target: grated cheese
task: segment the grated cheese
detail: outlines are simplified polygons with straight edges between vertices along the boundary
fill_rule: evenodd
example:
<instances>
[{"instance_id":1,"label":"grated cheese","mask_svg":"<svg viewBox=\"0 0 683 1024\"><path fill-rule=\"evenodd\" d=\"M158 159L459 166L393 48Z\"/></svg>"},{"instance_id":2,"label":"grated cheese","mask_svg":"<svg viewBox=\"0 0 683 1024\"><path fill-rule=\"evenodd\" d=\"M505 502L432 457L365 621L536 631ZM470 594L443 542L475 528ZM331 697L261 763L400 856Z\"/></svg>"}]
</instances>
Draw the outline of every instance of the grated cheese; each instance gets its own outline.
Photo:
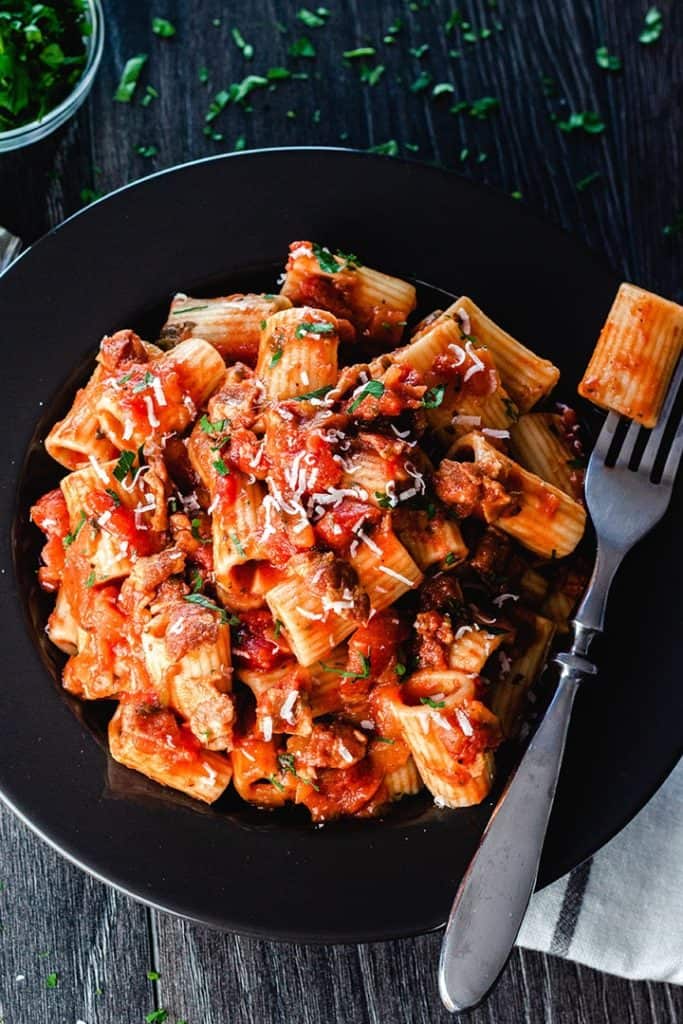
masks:
<instances>
[{"instance_id":1,"label":"grated cheese","mask_svg":"<svg viewBox=\"0 0 683 1024\"><path fill-rule=\"evenodd\" d=\"M492 437L497 438L509 438L511 433L507 430L484 427L482 430L482 434Z\"/></svg>"},{"instance_id":2,"label":"grated cheese","mask_svg":"<svg viewBox=\"0 0 683 1024\"><path fill-rule=\"evenodd\" d=\"M156 416L154 409L152 397L148 395L144 395L143 398L147 412L147 417L150 425L153 429L160 426L160 422Z\"/></svg>"},{"instance_id":3,"label":"grated cheese","mask_svg":"<svg viewBox=\"0 0 683 1024\"><path fill-rule=\"evenodd\" d=\"M482 371L486 368L484 363L476 354L473 348L471 341L467 341L465 347L467 353L473 361L473 365L469 367L464 376L463 381L465 383L474 375Z\"/></svg>"},{"instance_id":4,"label":"grated cheese","mask_svg":"<svg viewBox=\"0 0 683 1024\"><path fill-rule=\"evenodd\" d=\"M455 708L455 716L462 731L465 736L469 737L474 734L474 730L469 719L465 713L461 708Z\"/></svg>"},{"instance_id":5,"label":"grated cheese","mask_svg":"<svg viewBox=\"0 0 683 1024\"><path fill-rule=\"evenodd\" d=\"M133 436L133 432L134 428L132 420L130 418L126 418L124 422L124 430L122 436L123 440L129 440Z\"/></svg>"},{"instance_id":6,"label":"grated cheese","mask_svg":"<svg viewBox=\"0 0 683 1024\"><path fill-rule=\"evenodd\" d=\"M511 593L504 593L494 598L492 603L499 608L503 605L506 601L511 600L515 602L519 601L519 596Z\"/></svg>"},{"instance_id":7,"label":"grated cheese","mask_svg":"<svg viewBox=\"0 0 683 1024\"><path fill-rule=\"evenodd\" d=\"M314 613L302 607L297 605L295 609L301 616L311 621L323 621L325 616L322 614Z\"/></svg>"},{"instance_id":8,"label":"grated cheese","mask_svg":"<svg viewBox=\"0 0 683 1024\"><path fill-rule=\"evenodd\" d=\"M299 694L297 690L292 690L287 697L280 709L280 717L289 724L293 726L295 722L292 714L294 706L298 698Z\"/></svg>"},{"instance_id":9,"label":"grated cheese","mask_svg":"<svg viewBox=\"0 0 683 1024\"><path fill-rule=\"evenodd\" d=\"M261 730L265 741L268 742L272 739L273 731L273 721L271 716L264 716L261 721Z\"/></svg>"},{"instance_id":10,"label":"grated cheese","mask_svg":"<svg viewBox=\"0 0 683 1024\"><path fill-rule=\"evenodd\" d=\"M97 459L92 453L88 457L93 469L98 477L105 483L109 483L109 477L103 469Z\"/></svg>"},{"instance_id":11,"label":"grated cheese","mask_svg":"<svg viewBox=\"0 0 683 1024\"><path fill-rule=\"evenodd\" d=\"M152 379L152 386L157 404L161 407L167 406L167 400L163 389L161 380L155 376Z\"/></svg>"},{"instance_id":12,"label":"grated cheese","mask_svg":"<svg viewBox=\"0 0 683 1024\"><path fill-rule=\"evenodd\" d=\"M413 581L397 572L389 567L379 564L378 569L387 575L405 584L411 588L415 585Z\"/></svg>"}]
</instances>

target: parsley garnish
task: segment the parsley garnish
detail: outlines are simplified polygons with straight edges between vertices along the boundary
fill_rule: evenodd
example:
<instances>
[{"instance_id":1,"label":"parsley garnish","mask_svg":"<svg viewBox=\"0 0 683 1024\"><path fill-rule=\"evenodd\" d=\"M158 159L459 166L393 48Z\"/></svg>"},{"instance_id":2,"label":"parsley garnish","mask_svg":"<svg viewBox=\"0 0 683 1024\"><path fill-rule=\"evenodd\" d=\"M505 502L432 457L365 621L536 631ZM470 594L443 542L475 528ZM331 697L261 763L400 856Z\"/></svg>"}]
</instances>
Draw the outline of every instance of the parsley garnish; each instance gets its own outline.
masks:
<instances>
[{"instance_id":1,"label":"parsley garnish","mask_svg":"<svg viewBox=\"0 0 683 1024\"><path fill-rule=\"evenodd\" d=\"M663 28L663 18L661 12L655 7L651 7L645 15L644 26L638 37L640 43L644 45L649 45L656 41L660 38Z\"/></svg>"},{"instance_id":2,"label":"parsley garnish","mask_svg":"<svg viewBox=\"0 0 683 1024\"><path fill-rule=\"evenodd\" d=\"M328 322L305 322L297 325L295 332L295 336L298 340L308 334L318 334L318 335L335 333L335 329L334 325Z\"/></svg>"},{"instance_id":3,"label":"parsley garnish","mask_svg":"<svg viewBox=\"0 0 683 1024\"><path fill-rule=\"evenodd\" d=\"M221 457L217 458L219 459L214 460L212 464L214 469L222 476L226 476L230 474L230 470L229 468Z\"/></svg>"},{"instance_id":4,"label":"parsley garnish","mask_svg":"<svg viewBox=\"0 0 683 1024\"><path fill-rule=\"evenodd\" d=\"M159 1009L147 1014L145 1018L146 1024L163 1024L168 1018L168 1011L164 1009Z\"/></svg>"},{"instance_id":5,"label":"parsley garnish","mask_svg":"<svg viewBox=\"0 0 683 1024\"><path fill-rule=\"evenodd\" d=\"M269 81L285 80L291 77L291 73L287 68L281 67L271 67L266 71L266 76Z\"/></svg>"},{"instance_id":6,"label":"parsley garnish","mask_svg":"<svg viewBox=\"0 0 683 1024\"><path fill-rule=\"evenodd\" d=\"M370 68L366 65L362 65L360 72L360 80L365 83L373 87L378 83L385 70L385 65L378 65L373 68Z\"/></svg>"},{"instance_id":7,"label":"parsley garnish","mask_svg":"<svg viewBox=\"0 0 683 1024\"><path fill-rule=\"evenodd\" d=\"M405 664L401 663L396 663L394 671L397 676L402 677L407 673L407 668Z\"/></svg>"},{"instance_id":8,"label":"parsley garnish","mask_svg":"<svg viewBox=\"0 0 683 1024\"><path fill-rule=\"evenodd\" d=\"M390 509L394 507L394 503L389 495L385 493L379 491L375 491L375 497L377 501L379 507L385 509Z\"/></svg>"},{"instance_id":9,"label":"parsley garnish","mask_svg":"<svg viewBox=\"0 0 683 1024\"><path fill-rule=\"evenodd\" d=\"M341 670L324 662L320 661L321 666L325 672L333 672L344 678L355 679L362 679L369 678L371 669L371 664L369 656L361 655L360 657L363 668L362 672L354 672L346 670Z\"/></svg>"},{"instance_id":10,"label":"parsley garnish","mask_svg":"<svg viewBox=\"0 0 683 1024\"><path fill-rule=\"evenodd\" d=\"M208 305L196 305L189 307L185 307L181 309L172 311L172 315L178 315L205 309L209 308Z\"/></svg>"},{"instance_id":11,"label":"parsley garnish","mask_svg":"<svg viewBox=\"0 0 683 1024\"><path fill-rule=\"evenodd\" d=\"M376 54L375 48L369 46L367 47L360 47L355 49L344 51L342 55L345 59L351 60L356 59L373 56Z\"/></svg>"},{"instance_id":12,"label":"parsley garnish","mask_svg":"<svg viewBox=\"0 0 683 1024\"><path fill-rule=\"evenodd\" d=\"M507 418L513 422L517 422L519 419L519 412L514 402L508 397L504 397L503 402Z\"/></svg>"},{"instance_id":13,"label":"parsley garnish","mask_svg":"<svg viewBox=\"0 0 683 1024\"><path fill-rule=\"evenodd\" d=\"M385 387L382 381L376 380L371 380L365 386L363 390L349 407L348 412L353 413L367 396L373 396L378 398L384 393Z\"/></svg>"},{"instance_id":14,"label":"parsley garnish","mask_svg":"<svg viewBox=\"0 0 683 1024\"><path fill-rule=\"evenodd\" d=\"M96 579L96 574L94 570L91 570L85 582L86 588L90 588L95 585Z\"/></svg>"},{"instance_id":15,"label":"parsley garnish","mask_svg":"<svg viewBox=\"0 0 683 1024\"><path fill-rule=\"evenodd\" d=\"M157 971L149 970L146 974L147 979L151 981L156 981L160 979L160 975Z\"/></svg>"},{"instance_id":16,"label":"parsley garnish","mask_svg":"<svg viewBox=\"0 0 683 1024\"><path fill-rule=\"evenodd\" d=\"M158 151L156 146L152 145L146 145L140 144L135 147L136 153L144 158L151 158L157 155Z\"/></svg>"},{"instance_id":17,"label":"parsley garnish","mask_svg":"<svg viewBox=\"0 0 683 1024\"><path fill-rule=\"evenodd\" d=\"M235 44L242 53L245 60L251 60L254 54L254 50L252 45L246 42L240 31L236 26L230 31Z\"/></svg>"},{"instance_id":18,"label":"parsley garnish","mask_svg":"<svg viewBox=\"0 0 683 1024\"><path fill-rule=\"evenodd\" d=\"M386 142L374 145L368 148L368 152L380 155L384 155L394 157L398 156L399 152L399 147L397 142L395 139L391 139Z\"/></svg>"},{"instance_id":19,"label":"parsley garnish","mask_svg":"<svg viewBox=\"0 0 683 1024\"><path fill-rule=\"evenodd\" d=\"M269 365L271 368L275 366L279 362L282 357L283 353L283 349L278 347L273 353L271 357Z\"/></svg>"},{"instance_id":20,"label":"parsley garnish","mask_svg":"<svg viewBox=\"0 0 683 1024\"><path fill-rule=\"evenodd\" d=\"M200 427L203 432L213 437L217 437L223 434L229 424L228 420L224 418L216 421L210 421L207 415L203 414L200 420Z\"/></svg>"},{"instance_id":21,"label":"parsley garnish","mask_svg":"<svg viewBox=\"0 0 683 1024\"><path fill-rule=\"evenodd\" d=\"M278 619L275 620L274 638L277 639L280 635L283 625L282 621Z\"/></svg>"},{"instance_id":22,"label":"parsley garnish","mask_svg":"<svg viewBox=\"0 0 683 1024\"><path fill-rule=\"evenodd\" d=\"M238 625L240 621L236 616L232 615L229 616L227 611L216 604L208 598L200 593L192 593L184 596L184 600L190 603L198 605L219 615L221 624Z\"/></svg>"},{"instance_id":23,"label":"parsley garnish","mask_svg":"<svg viewBox=\"0 0 683 1024\"><path fill-rule=\"evenodd\" d=\"M123 450L113 471L113 475L118 482L123 482L132 470L134 465L136 456L135 452L128 450Z\"/></svg>"},{"instance_id":24,"label":"parsley garnish","mask_svg":"<svg viewBox=\"0 0 683 1024\"><path fill-rule=\"evenodd\" d=\"M316 51L312 42L306 37L300 37L291 44L288 51L290 56L294 58L314 58L316 55Z\"/></svg>"},{"instance_id":25,"label":"parsley garnish","mask_svg":"<svg viewBox=\"0 0 683 1024\"><path fill-rule=\"evenodd\" d=\"M413 47L409 48L409 53L417 59L421 59L429 50L429 44L425 43L417 47Z\"/></svg>"},{"instance_id":26,"label":"parsley garnish","mask_svg":"<svg viewBox=\"0 0 683 1024\"><path fill-rule=\"evenodd\" d=\"M193 518L191 521L191 533L193 538L199 541L203 544L210 544L212 539L203 537L200 532L201 522L199 518Z\"/></svg>"},{"instance_id":27,"label":"parsley garnish","mask_svg":"<svg viewBox=\"0 0 683 1024\"><path fill-rule=\"evenodd\" d=\"M285 788L280 781L276 778L274 774L270 774L267 778L270 783L277 789L281 792L285 792Z\"/></svg>"},{"instance_id":28,"label":"parsley garnish","mask_svg":"<svg viewBox=\"0 0 683 1024\"><path fill-rule=\"evenodd\" d=\"M145 89L145 94L140 102L141 106L145 107L149 107L153 100L159 97L159 92L152 86L148 84Z\"/></svg>"},{"instance_id":29,"label":"parsley garnish","mask_svg":"<svg viewBox=\"0 0 683 1024\"><path fill-rule=\"evenodd\" d=\"M312 787L316 792L320 791L318 786L309 778L299 775L296 770L295 765L294 755L290 753L280 753L277 757L281 770L292 775L300 781Z\"/></svg>"},{"instance_id":30,"label":"parsley garnish","mask_svg":"<svg viewBox=\"0 0 683 1024\"><path fill-rule=\"evenodd\" d=\"M300 9L295 16L308 28L317 28L325 26L325 20L329 15L329 10L324 7L318 7L315 13L305 8Z\"/></svg>"},{"instance_id":31,"label":"parsley garnish","mask_svg":"<svg viewBox=\"0 0 683 1024\"><path fill-rule=\"evenodd\" d=\"M396 36L399 34L403 27L402 19L398 18L388 28L384 37L383 38L383 42L390 45L396 42Z\"/></svg>"},{"instance_id":32,"label":"parsley garnish","mask_svg":"<svg viewBox=\"0 0 683 1024\"><path fill-rule=\"evenodd\" d=\"M455 90L453 84L446 82L442 82L435 85L432 90L432 97L437 98L442 95L447 94L452 94Z\"/></svg>"},{"instance_id":33,"label":"parsley garnish","mask_svg":"<svg viewBox=\"0 0 683 1024\"><path fill-rule=\"evenodd\" d=\"M77 538L87 518L85 512L81 510L78 522L73 531L66 535L63 539L63 546L66 548L72 545Z\"/></svg>"},{"instance_id":34,"label":"parsley garnish","mask_svg":"<svg viewBox=\"0 0 683 1024\"><path fill-rule=\"evenodd\" d=\"M425 393L422 399L422 405L426 408L437 408L442 404L446 389L444 384L439 384L428 389Z\"/></svg>"},{"instance_id":35,"label":"parsley garnish","mask_svg":"<svg viewBox=\"0 0 683 1024\"><path fill-rule=\"evenodd\" d=\"M153 375L150 371L146 371L142 380L138 382L133 386L132 391L134 393L138 393L150 387L155 379Z\"/></svg>"},{"instance_id":36,"label":"parsley garnish","mask_svg":"<svg viewBox=\"0 0 683 1024\"><path fill-rule=\"evenodd\" d=\"M590 185L601 178L601 174L598 170L587 175L576 182L576 187L577 191L582 192Z\"/></svg>"},{"instance_id":37,"label":"parsley garnish","mask_svg":"<svg viewBox=\"0 0 683 1024\"><path fill-rule=\"evenodd\" d=\"M596 62L598 66L606 70L617 71L621 70L622 64L621 60L618 56L610 54L606 46L604 45L597 48L595 52Z\"/></svg>"},{"instance_id":38,"label":"parsley garnish","mask_svg":"<svg viewBox=\"0 0 683 1024\"><path fill-rule=\"evenodd\" d=\"M162 38L170 38L176 34L175 26L167 19L159 17L154 17L152 20L152 29L153 33Z\"/></svg>"},{"instance_id":39,"label":"parsley garnish","mask_svg":"<svg viewBox=\"0 0 683 1024\"><path fill-rule=\"evenodd\" d=\"M121 503L121 500L117 492L109 488L105 488L105 492L112 500L116 508L120 507Z\"/></svg>"},{"instance_id":40,"label":"parsley garnish","mask_svg":"<svg viewBox=\"0 0 683 1024\"><path fill-rule=\"evenodd\" d=\"M602 133L605 129L605 124L601 119L599 114L593 111L586 111L571 113L567 121L558 121L557 124L560 130L566 133L570 133L578 129L583 129L583 131L589 134L597 134Z\"/></svg>"},{"instance_id":41,"label":"parsley garnish","mask_svg":"<svg viewBox=\"0 0 683 1024\"><path fill-rule=\"evenodd\" d=\"M453 552L449 552L446 556L444 560L444 564L448 566L455 564L456 560L456 556Z\"/></svg>"},{"instance_id":42,"label":"parsley garnish","mask_svg":"<svg viewBox=\"0 0 683 1024\"><path fill-rule=\"evenodd\" d=\"M410 91L417 94L428 88L432 81L432 76L428 71L423 71L413 82L410 86Z\"/></svg>"},{"instance_id":43,"label":"parsley garnish","mask_svg":"<svg viewBox=\"0 0 683 1024\"><path fill-rule=\"evenodd\" d=\"M337 250L336 254L332 254L329 249L323 247L316 243L312 243L312 251L319 264L320 269L327 273L336 273L343 270L352 269L356 269L361 266L359 261L355 254L342 252L341 250ZM338 260L343 260L340 266Z\"/></svg>"},{"instance_id":44,"label":"parsley garnish","mask_svg":"<svg viewBox=\"0 0 683 1024\"><path fill-rule=\"evenodd\" d=\"M395 740L390 738L382 737L377 736L376 738L375 736L376 741L379 742L386 744L393 745L395 742Z\"/></svg>"},{"instance_id":45,"label":"parsley garnish","mask_svg":"<svg viewBox=\"0 0 683 1024\"><path fill-rule=\"evenodd\" d=\"M195 594L200 592L202 588L203 584L203 580L201 575L197 569L194 569L191 575L192 589L192 593Z\"/></svg>"},{"instance_id":46,"label":"parsley garnish","mask_svg":"<svg viewBox=\"0 0 683 1024\"><path fill-rule=\"evenodd\" d=\"M147 60L147 54L140 54L131 58L127 61L122 73L117 89L114 95L114 101L129 103L132 99L136 88L139 77L143 67Z\"/></svg>"},{"instance_id":47,"label":"parsley garnish","mask_svg":"<svg viewBox=\"0 0 683 1024\"><path fill-rule=\"evenodd\" d=\"M444 701L436 701L429 697L420 697L420 703L434 709L442 709L446 706Z\"/></svg>"},{"instance_id":48,"label":"parsley garnish","mask_svg":"<svg viewBox=\"0 0 683 1024\"><path fill-rule=\"evenodd\" d=\"M333 388L333 386L325 386L303 394L294 397L294 401L302 401L314 399L323 399Z\"/></svg>"},{"instance_id":49,"label":"parsley garnish","mask_svg":"<svg viewBox=\"0 0 683 1024\"><path fill-rule=\"evenodd\" d=\"M579 457L575 457L566 461L567 466L572 469L584 469L586 465L585 459Z\"/></svg>"},{"instance_id":50,"label":"parsley garnish","mask_svg":"<svg viewBox=\"0 0 683 1024\"><path fill-rule=\"evenodd\" d=\"M231 532L230 537L236 550L241 557L245 557L245 551L239 538L236 532Z\"/></svg>"},{"instance_id":51,"label":"parsley garnish","mask_svg":"<svg viewBox=\"0 0 683 1024\"><path fill-rule=\"evenodd\" d=\"M46 981L46 988L50 989L54 989L58 987L58 972L52 972L47 975Z\"/></svg>"}]
</instances>

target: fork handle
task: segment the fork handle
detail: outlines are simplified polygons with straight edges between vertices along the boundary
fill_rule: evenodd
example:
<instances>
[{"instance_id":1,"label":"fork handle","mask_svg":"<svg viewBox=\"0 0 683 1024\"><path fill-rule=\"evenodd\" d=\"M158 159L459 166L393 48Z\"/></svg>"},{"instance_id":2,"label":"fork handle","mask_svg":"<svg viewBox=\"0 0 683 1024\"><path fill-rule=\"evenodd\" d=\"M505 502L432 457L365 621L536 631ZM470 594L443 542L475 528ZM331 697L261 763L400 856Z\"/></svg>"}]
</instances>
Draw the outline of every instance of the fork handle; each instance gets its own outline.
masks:
<instances>
[{"instance_id":1,"label":"fork handle","mask_svg":"<svg viewBox=\"0 0 683 1024\"><path fill-rule=\"evenodd\" d=\"M573 651L555 658L561 669L559 682L552 701L519 765L504 790L456 895L443 940L439 969L439 988L443 1003L450 1012L467 1011L481 1002L496 982L510 955L535 885L541 853L557 783L575 694L581 679L596 672L595 666Z\"/></svg>"}]
</instances>

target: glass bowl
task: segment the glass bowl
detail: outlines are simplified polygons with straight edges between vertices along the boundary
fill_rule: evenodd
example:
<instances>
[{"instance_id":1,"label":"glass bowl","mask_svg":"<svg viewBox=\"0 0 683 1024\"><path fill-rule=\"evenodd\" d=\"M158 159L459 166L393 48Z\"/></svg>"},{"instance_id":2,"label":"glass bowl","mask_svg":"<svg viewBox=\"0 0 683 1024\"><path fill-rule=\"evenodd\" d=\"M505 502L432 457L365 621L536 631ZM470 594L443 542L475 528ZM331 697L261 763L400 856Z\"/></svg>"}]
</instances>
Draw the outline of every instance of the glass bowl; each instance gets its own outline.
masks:
<instances>
[{"instance_id":1,"label":"glass bowl","mask_svg":"<svg viewBox=\"0 0 683 1024\"><path fill-rule=\"evenodd\" d=\"M87 55L87 61L83 73L69 94L40 120L35 120L19 127L0 133L0 153L26 146L38 141L54 131L72 116L84 101L91 88L102 57L104 41L104 19L101 0L86 0L92 31L90 35L84 38Z\"/></svg>"}]
</instances>

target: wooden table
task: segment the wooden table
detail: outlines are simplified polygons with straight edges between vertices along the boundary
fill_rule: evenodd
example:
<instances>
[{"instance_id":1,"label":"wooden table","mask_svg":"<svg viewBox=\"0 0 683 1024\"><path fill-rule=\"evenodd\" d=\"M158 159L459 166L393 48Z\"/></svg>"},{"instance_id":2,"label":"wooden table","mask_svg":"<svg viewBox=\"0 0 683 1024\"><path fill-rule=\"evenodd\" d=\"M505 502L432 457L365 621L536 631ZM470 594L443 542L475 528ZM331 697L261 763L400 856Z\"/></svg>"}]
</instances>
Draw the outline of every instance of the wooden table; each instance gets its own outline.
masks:
<instances>
[{"instance_id":1,"label":"wooden table","mask_svg":"<svg viewBox=\"0 0 683 1024\"><path fill-rule=\"evenodd\" d=\"M446 0L347 0L333 5L325 27L305 27L295 16L300 5L290 0L239 2L168 0L152 5L128 0L107 4L107 50L92 94L74 121L42 144L0 158L0 222L29 242L82 206L90 191L103 193L160 168L234 148L306 144L378 146L426 161L435 161L511 193L603 251L624 276L680 300L683 294L680 175L683 132L683 9L671 0L659 0L665 26L660 39L649 46L637 42L647 4L630 0L472 0L460 4L472 27L443 30L454 5ZM436 1022L450 1019L438 1002L435 974L440 935L373 945L310 948L217 934L139 905L74 869L4 810L0 818L2 856L0 1018L6 1024L136 1024L154 1009L167 1008L169 1024L372 1022ZM489 1004L469 1017L472 1022L663 1024L683 1019L683 989L644 982L630 983L554 958L517 950ZM213 124L218 140L204 135L204 116L211 97L230 83L281 65L308 76L253 91L245 108L228 106ZM143 51L150 55L132 105L114 103L111 98L126 58ZM557 123L580 111L599 111L605 132L562 131ZM365 60L367 68L386 67L375 86L360 80L362 59L342 60L342 51L374 45L378 54ZM500 109L485 111L449 113L455 102L498 98ZM151 30L151 14L167 16L178 29L173 39L158 38ZM599 68L594 51L603 45L623 60L623 71ZM312 40L318 57L288 57L288 47L302 35ZM231 36L236 27L255 52L250 61ZM159 93L145 106L139 104L149 83ZM442 82L454 87L433 99L432 88ZM155 155L142 156L135 148L155 147ZM59 972L56 987L46 985L51 972Z\"/></svg>"}]
</instances>

